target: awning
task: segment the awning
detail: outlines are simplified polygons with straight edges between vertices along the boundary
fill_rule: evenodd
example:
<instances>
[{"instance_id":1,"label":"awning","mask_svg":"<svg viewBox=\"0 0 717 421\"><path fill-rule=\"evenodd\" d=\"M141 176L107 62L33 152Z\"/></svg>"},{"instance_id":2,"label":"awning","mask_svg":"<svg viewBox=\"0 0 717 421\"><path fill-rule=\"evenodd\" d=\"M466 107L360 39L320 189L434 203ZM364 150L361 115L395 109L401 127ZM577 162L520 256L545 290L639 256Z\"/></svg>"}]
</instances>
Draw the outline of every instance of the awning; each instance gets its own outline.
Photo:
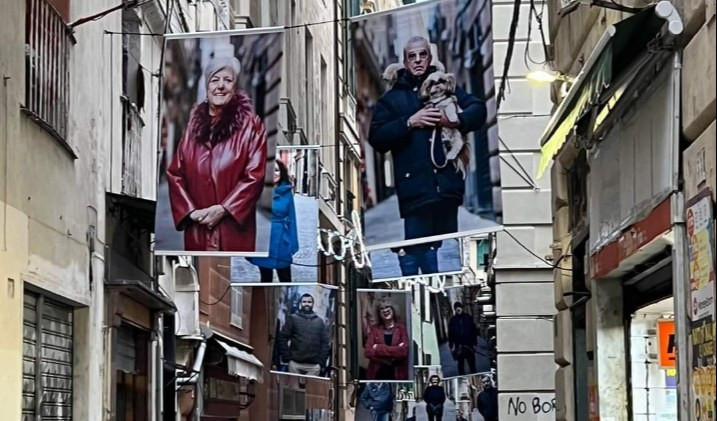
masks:
<instances>
[{"instance_id":1,"label":"awning","mask_svg":"<svg viewBox=\"0 0 717 421\"><path fill-rule=\"evenodd\" d=\"M212 339L225 350L227 358L228 373L233 376L242 377L250 380L254 380L259 383L263 383L263 374L264 366L257 357L247 352L238 349L229 345L218 339L214 338Z\"/></svg>"},{"instance_id":2,"label":"awning","mask_svg":"<svg viewBox=\"0 0 717 421\"><path fill-rule=\"evenodd\" d=\"M541 177L551 161L558 153L572 132L586 116L593 114L593 109L598 109L609 102L620 100L620 93L616 91L615 86L628 73L635 74L635 60L645 52L653 52L653 41L659 37L673 37L683 32L683 25L678 13L672 4L667 1L660 2L642 11L607 28L590 55L566 96L552 116L540 140L542 154L537 176ZM602 114L601 121L606 118ZM607 106L603 111L609 110Z\"/></svg>"}]
</instances>

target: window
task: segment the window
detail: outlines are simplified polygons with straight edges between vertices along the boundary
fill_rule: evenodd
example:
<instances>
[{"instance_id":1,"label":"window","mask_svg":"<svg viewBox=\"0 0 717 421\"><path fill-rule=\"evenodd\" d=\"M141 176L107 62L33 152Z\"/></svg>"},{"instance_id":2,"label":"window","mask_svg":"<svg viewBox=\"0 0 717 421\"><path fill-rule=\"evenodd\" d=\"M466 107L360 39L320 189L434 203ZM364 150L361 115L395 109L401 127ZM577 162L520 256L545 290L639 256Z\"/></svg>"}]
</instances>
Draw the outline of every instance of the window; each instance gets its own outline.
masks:
<instances>
[{"instance_id":1,"label":"window","mask_svg":"<svg viewBox=\"0 0 717 421\"><path fill-rule=\"evenodd\" d=\"M280 418L282 421L287 420L305 420L306 404L306 395L304 390L296 389L282 386L280 393Z\"/></svg>"},{"instance_id":2,"label":"window","mask_svg":"<svg viewBox=\"0 0 717 421\"><path fill-rule=\"evenodd\" d=\"M313 37L308 28L305 28L305 101L304 128L309 139L315 139L315 127L314 123L315 113L315 105L312 101L312 98L315 98L314 81L314 52Z\"/></svg>"},{"instance_id":3,"label":"window","mask_svg":"<svg viewBox=\"0 0 717 421\"><path fill-rule=\"evenodd\" d=\"M63 421L72 419L73 365L73 310L40 294L25 293L24 298L23 323L23 348L22 361L23 373L22 396L22 420L50 418L54 420Z\"/></svg>"},{"instance_id":4,"label":"window","mask_svg":"<svg viewBox=\"0 0 717 421\"><path fill-rule=\"evenodd\" d=\"M134 10L126 9L122 11L122 25L124 33L122 37L122 71L123 93L122 97L123 113L123 132L122 142L123 146L122 165L122 193L128 195L137 197L141 195L141 187L142 157L141 153L142 139L142 132L145 125L140 113L144 107L145 97L145 87L144 70L140 63L142 53L140 36L136 34L141 33L141 21Z\"/></svg>"},{"instance_id":5,"label":"window","mask_svg":"<svg viewBox=\"0 0 717 421\"><path fill-rule=\"evenodd\" d=\"M356 85L355 62L352 34L350 24L344 24L343 27L343 50L344 78L348 92L352 96L356 97ZM345 0L343 5L344 13L344 18L347 19L359 14L359 7L358 0Z\"/></svg>"},{"instance_id":6,"label":"window","mask_svg":"<svg viewBox=\"0 0 717 421\"><path fill-rule=\"evenodd\" d=\"M231 317L230 324L236 327L242 328L243 302L243 288L237 287L232 287L231 296Z\"/></svg>"},{"instance_id":7,"label":"window","mask_svg":"<svg viewBox=\"0 0 717 421\"><path fill-rule=\"evenodd\" d=\"M69 30L62 16L54 4L46 0L26 0L25 63L25 80L26 86L23 110L58 140L65 141L67 134L67 117L69 105L69 49L72 38ZM56 4L62 6L65 11L69 10L69 2L55 2Z\"/></svg>"},{"instance_id":8,"label":"window","mask_svg":"<svg viewBox=\"0 0 717 421\"><path fill-rule=\"evenodd\" d=\"M321 143L322 139L327 139L331 138L329 131L329 120L330 114L328 111L328 66L322 54L320 56L320 111L321 109L320 118L321 118L320 125L320 132L315 138L316 143Z\"/></svg>"}]
</instances>

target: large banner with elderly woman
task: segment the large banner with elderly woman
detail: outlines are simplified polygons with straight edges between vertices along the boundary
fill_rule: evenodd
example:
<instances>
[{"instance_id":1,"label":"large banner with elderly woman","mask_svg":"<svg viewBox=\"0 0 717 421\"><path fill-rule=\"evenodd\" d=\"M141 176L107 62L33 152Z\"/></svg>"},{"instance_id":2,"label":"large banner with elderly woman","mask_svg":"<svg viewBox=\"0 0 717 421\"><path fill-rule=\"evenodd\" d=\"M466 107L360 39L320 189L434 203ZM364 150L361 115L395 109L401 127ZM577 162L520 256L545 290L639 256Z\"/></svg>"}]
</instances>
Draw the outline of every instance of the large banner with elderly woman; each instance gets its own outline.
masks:
<instances>
[{"instance_id":1,"label":"large banner with elderly woman","mask_svg":"<svg viewBox=\"0 0 717 421\"><path fill-rule=\"evenodd\" d=\"M448 239L500 230L502 219L498 137L496 116L490 3L486 0L443 0L422 2L390 10L358 16L351 23L357 86L357 118L363 154L364 234L375 272L380 277L401 277L450 272L461 266L459 243Z\"/></svg>"},{"instance_id":2,"label":"large banner with elderly woman","mask_svg":"<svg viewBox=\"0 0 717 421\"><path fill-rule=\"evenodd\" d=\"M155 250L157 254L170 254L267 256L269 252L274 182L275 150L281 77L282 45L283 32L279 29L261 29L199 34L173 34L166 37L164 61L162 114L163 120L157 213L155 231Z\"/></svg>"}]
</instances>

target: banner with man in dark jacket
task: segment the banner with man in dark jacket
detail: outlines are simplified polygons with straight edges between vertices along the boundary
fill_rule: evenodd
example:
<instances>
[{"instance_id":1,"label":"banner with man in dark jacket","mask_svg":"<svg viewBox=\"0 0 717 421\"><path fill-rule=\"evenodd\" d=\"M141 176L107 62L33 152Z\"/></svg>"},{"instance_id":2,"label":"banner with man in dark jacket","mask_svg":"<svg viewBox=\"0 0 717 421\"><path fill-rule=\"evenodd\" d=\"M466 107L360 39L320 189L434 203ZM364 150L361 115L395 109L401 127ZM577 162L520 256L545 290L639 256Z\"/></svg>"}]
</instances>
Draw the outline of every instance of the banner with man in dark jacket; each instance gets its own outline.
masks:
<instances>
[{"instance_id":1,"label":"banner with man in dark jacket","mask_svg":"<svg viewBox=\"0 0 717 421\"><path fill-rule=\"evenodd\" d=\"M423 5L412 5L374 16L370 14L356 18L351 27L355 41L359 98L358 111L365 151L365 226L366 244L370 251L388 247L394 252L402 277L443 272L442 267L451 265L441 259L457 258L454 253L438 253L445 239L497 230L501 221L500 205L493 200L500 191L495 113L492 60L492 48L482 36L477 43L471 33L484 33L481 20L461 22L466 12L473 12L484 0L446 0ZM379 267L392 263L377 259Z\"/></svg>"},{"instance_id":2,"label":"banner with man in dark jacket","mask_svg":"<svg viewBox=\"0 0 717 421\"><path fill-rule=\"evenodd\" d=\"M329 373L327 369L331 352L331 335L335 313L334 305L335 301L335 289L318 286L303 286L282 288L279 313L277 320L279 331L275 346L274 371L298 375L316 377L328 377Z\"/></svg>"}]
</instances>

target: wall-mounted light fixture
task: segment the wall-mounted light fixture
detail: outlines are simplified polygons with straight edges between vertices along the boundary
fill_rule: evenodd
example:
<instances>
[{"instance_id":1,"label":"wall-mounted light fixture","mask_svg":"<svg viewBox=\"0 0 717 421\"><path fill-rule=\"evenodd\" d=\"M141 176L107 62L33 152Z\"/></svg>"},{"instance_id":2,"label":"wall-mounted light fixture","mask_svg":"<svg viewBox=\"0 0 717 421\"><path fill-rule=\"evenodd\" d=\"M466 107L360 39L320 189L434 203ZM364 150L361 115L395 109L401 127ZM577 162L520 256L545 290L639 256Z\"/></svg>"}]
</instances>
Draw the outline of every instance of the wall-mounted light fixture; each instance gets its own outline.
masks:
<instances>
[{"instance_id":1,"label":"wall-mounted light fixture","mask_svg":"<svg viewBox=\"0 0 717 421\"><path fill-rule=\"evenodd\" d=\"M568 75L563 74L558 72L551 72L543 70L536 71L531 71L526 75L526 79L530 81L551 83L557 80L559 80L570 83L573 81L573 78Z\"/></svg>"}]
</instances>

